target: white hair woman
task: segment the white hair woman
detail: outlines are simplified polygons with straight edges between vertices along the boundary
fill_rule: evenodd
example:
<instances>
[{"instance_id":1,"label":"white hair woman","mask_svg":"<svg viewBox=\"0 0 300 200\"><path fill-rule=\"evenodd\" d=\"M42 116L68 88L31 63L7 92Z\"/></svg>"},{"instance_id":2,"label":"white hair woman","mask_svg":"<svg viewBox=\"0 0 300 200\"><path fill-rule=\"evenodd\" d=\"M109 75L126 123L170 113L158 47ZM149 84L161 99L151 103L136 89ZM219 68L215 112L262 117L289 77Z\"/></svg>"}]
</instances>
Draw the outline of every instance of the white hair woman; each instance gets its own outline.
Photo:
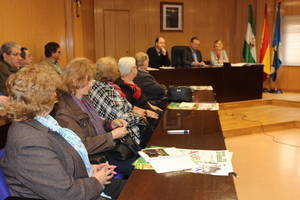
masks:
<instances>
[{"instance_id":1,"label":"white hair woman","mask_svg":"<svg viewBox=\"0 0 300 200\"><path fill-rule=\"evenodd\" d=\"M122 57L119 61L118 65L121 76L119 79L117 79L115 83L120 86L120 87L126 98L131 104L144 111L146 117L155 118L156 120L159 116L155 111L162 111L161 109L155 106L148 102L148 99L144 96L142 91L140 87L136 84L133 81L137 74L137 69L136 62L135 58L131 57Z\"/></svg>"}]
</instances>

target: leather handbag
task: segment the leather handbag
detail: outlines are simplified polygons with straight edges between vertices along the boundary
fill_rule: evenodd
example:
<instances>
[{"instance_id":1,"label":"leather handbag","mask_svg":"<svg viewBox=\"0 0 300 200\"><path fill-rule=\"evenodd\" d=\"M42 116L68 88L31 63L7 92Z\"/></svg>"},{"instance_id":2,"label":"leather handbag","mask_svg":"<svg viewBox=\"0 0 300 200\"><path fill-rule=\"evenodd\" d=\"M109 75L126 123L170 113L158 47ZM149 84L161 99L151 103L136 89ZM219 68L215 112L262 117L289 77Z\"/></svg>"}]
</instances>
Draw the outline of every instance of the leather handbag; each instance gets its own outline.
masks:
<instances>
[{"instance_id":1,"label":"leather handbag","mask_svg":"<svg viewBox=\"0 0 300 200\"><path fill-rule=\"evenodd\" d=\"M113 149L108 152L109 156L113 157L114 159L123 161L138 155L138 151L140 151L141 150L137 143L134 140L130 135L127 135L123 137L123 138L115 140L116 145L115 146Z\"/></svg>"},{"instance_id":2,"label":"leather handbag","mask_svg":"<svg viewBox=\"0 0 300 200\"><path fill-rule=\"evenodd\" d=\"M178 102L191 102L192 100L192 92L191 88L187 87L169 87L168 91L168 95L169 101Z\"/></svg>"}]
</instances>

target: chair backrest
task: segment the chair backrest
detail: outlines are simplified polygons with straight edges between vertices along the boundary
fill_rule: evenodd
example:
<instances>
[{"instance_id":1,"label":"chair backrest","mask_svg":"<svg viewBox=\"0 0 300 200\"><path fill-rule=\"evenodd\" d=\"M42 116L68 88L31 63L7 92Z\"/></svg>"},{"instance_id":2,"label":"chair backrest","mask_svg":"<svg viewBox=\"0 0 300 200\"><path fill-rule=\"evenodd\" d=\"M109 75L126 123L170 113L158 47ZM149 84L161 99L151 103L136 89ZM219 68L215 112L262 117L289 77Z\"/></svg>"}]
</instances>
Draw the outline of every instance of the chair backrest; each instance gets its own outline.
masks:
<instances>
[{"instance_id":1,"label":"chair backrest","mask_svg":"<svg viewBox=\"0 0 300 200\"><path fill-rule=\"evenodd\" d=\"M2 199L0 200L5 199L10 196L10 194L8 186L6 183L3 171L0 167L0 199ZM0 159L4 156L4 152L5 153L3 149L0 149Z\"/></svg>"},{"instance_id":2,"label":"chair backrest","mask_svg":"<svg viewBox=\"0 0 300 200\"><path fill-rule=\"evenodd\" d=\"M177 67L181 67L185 66L183 64L183 58L184 50L189 47L185 46L173 46L171 50L171 56L172 66Z\"/></svg>"}]
</instances>

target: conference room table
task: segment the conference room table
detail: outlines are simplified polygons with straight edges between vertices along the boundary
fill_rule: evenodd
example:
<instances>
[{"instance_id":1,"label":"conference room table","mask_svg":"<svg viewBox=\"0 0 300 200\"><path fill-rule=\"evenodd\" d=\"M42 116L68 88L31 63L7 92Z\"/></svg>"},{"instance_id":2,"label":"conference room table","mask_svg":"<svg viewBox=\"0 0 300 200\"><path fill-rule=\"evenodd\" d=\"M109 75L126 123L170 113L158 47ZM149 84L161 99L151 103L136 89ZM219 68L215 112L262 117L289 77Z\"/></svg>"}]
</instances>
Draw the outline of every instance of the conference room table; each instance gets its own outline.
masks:
<instances>
[{"instance_id":1,"label":"conference room table","mask_svg":"<svg viewBox=\"0 0 300 200\"><path fill-rule=\"evenodd\" d=\"M135 169L129 178L120 196L119 200L208 200L231 200L238 199L237 196L232 176L215 176L203 174L183 172L179 172L157 173L153 170L139 170ZM154 132L148 145L194 149L211 150L226 150L224 139L217 111L184 110L171 110L167 109L164 113L162 118L158 126ZM204 90L194 92L193 102L215 102L213 91ZM191 133L180 135L171 135L167 134L167 130L175 130L189 129Z\"/></svg>"},{"instance_id":2,"label":"conference room table","mask_svg":"<svg viewBox=\"0 0 300 200\"><path fill-rule=\"evenodd\" d=\"M174 86L179 86L204 85L209 85L213 86L216 96L216 100L221 103L224 102L239 101L257 99L261 99L263 90L263 64L253 64L248 66L232 67L207 66L201 67L179 68L169 69L164 69L154 70L149 71L156 79L159 83L163 83L167 86L176 85Z\"/></svg>"}]
</instances>

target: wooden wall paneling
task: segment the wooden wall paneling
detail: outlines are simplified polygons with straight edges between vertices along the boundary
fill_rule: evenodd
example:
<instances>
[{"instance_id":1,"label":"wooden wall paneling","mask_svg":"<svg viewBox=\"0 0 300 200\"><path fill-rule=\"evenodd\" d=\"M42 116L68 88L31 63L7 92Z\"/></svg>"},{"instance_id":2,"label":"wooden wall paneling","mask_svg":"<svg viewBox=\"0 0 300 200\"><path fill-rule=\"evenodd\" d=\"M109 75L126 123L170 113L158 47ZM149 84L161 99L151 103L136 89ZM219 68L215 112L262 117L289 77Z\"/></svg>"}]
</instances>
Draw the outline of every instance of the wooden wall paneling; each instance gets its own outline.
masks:
<instances>
[{"instance_id":1,"label":"wooden wall paneling","mask_svg":"<svg viewBox=\"0 0 300 200\"><path fill-rule=\"evenodd\" d=\"M285 91L300 92L300 78L299 80L300 74L300 67L298 66L284 66L279 68L277 80L275 84L275 86Z\"/></svg>"},{"instance_id":2,"label":"wooden wall paneling","mask_svg":"<svg viewBox=\"0 0 300 200\"><path fill-rule=\"evenodd\" d=\"M77 3L73 2L72 17L73 21L74 39L73 37L74 43L74 57L83 57L84 55L84 48L85 44L83 44L83 29L82 12L82 7L78 8L76 8L76 4ZM78 17L77 15L77 11L79 15ZM78 9L78 11L75 10Z\"/></svg>"},{"instance_id":3,"label":"wooden wall paneling","mask_svg":"<svg viewBox=\"0 0 300 200\"><path fill-rule=\"evenodd\" d=\"M116 30L115 39L115 50L116 54L115 55L116 59L120 59L118 58L125 56L129 56L132 54L131 53L133 45L131 41L130 31L131 29L130 17L130 13L129 10L119 10L115 11L115 32Z\"/></svg>"},{"instance_id":4,"label":"wooden wall paneling","mask_svg":"<svg viewBox=\"0 0 300 200\"><path fill-rule=\"evenodd\" d=\"M116 58L118 60L120 57L125 56L129 56L130 54L130 22L129 24L130 18L129 11L127 10L106 10L105 8L104 13L104 46L105 44L104 51L104 55L107 56L112 56Z\"/></svg>"},{"instance_id":5,"label":"wooden wall paneling","mask_svg":"<svg viewBox=\"0 0 300 200\"><path fill-rule=\"evenodd\" d=\"M103 39L104 49L104 56L115 56L116 54L115 48L116 46L116 38L115 33L116 35L116 24L115 26L116 21L115 17L114 12L113 10L106 10L106 8L103 12L103 21L104 35Z\"/></svg>"},{"instance_id":6,"label":"wooden wall paneling","mask_svg":"<svg viewBox=\"0 0 300 200\"><path fill-rule=\"evenodd\" d=\"M0 43L8 41L14 41L20 44L20 45L28 47L31 51L33 55L33 62L36 63L43 59L44 55L43 51L44 44L50 41L55 41L60 43L62 52L61 57L61 63L66 64L66 49L65 8L65 1L57 0L47 1L49 0L29 0L25 1L13 0L9 1L1 1L0 14L0 27L2 27L2 31L0 33Z\"/></svg>"},{"instance_id":7,"label":"wooden wall paneling","mask_svg":"<svg viewBox=\"0 0 300 200\"><path fill-rule=\"evenodd\" d=\"M74 34L73 17L73 1L71 0L66 0L65 3L65 16L66 22L65 20L66 36L66 60L70 61L73 57L74 59Z\"/></svg>"},{"instance_id":8,"label":"wooden wall paneling","mask_svg":"<svg viewBox=\"0 0 300 200\"><path fill-rule=\"evenodd\" d=\"M84 56L94 61L95 61L96 57L95 56L95 30L94 11L94 0L86 0L82 1L81 11L82 25L82 34L83 48Z\"/></svg>"},{"instance_id":9,"label":"wooden wall paneling","mask_svg":"<svg viewBox=\"0 0 300 200\"><path fill-rule=\"evenodd\" d=\"M115 1L99 0L95 0L94 3L94 9L95 33L95 50L96 60L104 56L104 13L104 8L111 9L113 9L113 2Z\"/></svg>"}]
</instances>

